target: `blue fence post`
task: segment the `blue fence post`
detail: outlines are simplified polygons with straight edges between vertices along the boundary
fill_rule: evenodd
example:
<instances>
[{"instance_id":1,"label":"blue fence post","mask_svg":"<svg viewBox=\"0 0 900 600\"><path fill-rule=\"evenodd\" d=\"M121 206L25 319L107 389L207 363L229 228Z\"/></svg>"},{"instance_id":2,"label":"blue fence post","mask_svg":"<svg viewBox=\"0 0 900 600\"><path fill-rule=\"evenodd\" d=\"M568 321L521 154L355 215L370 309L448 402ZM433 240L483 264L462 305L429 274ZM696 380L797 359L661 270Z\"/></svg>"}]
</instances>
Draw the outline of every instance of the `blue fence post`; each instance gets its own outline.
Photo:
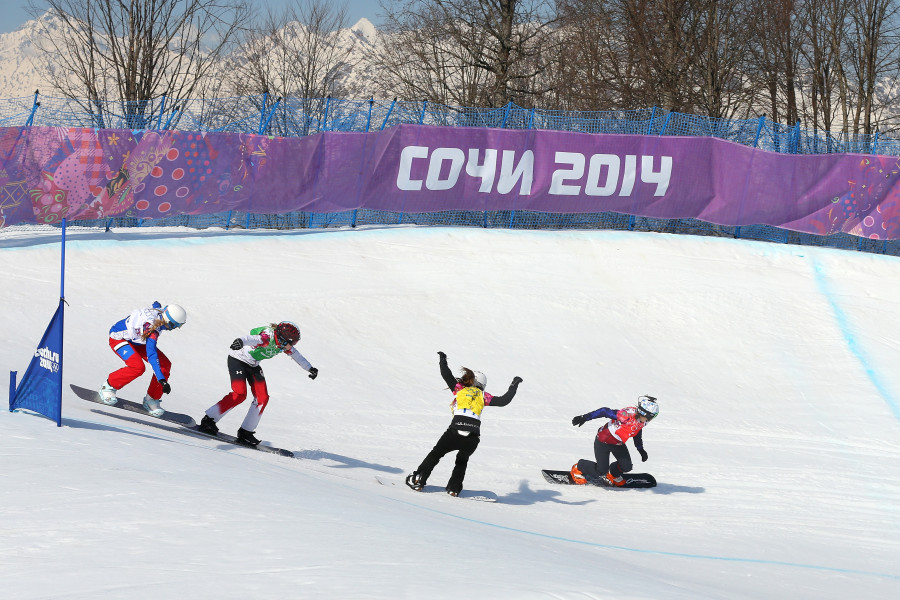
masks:
<instances>
[{"instance_id":1,"label":"blue fence post","mask_svg":"<svg viewBox=\"0 0 900 600\"><path fill-rule=\"evenodd\" d=\"M656 108L655 105L652 109L651 113L650 120L646 133L646 135L651 135L652 133L653 126L655 117Z\"/></svg>"},{"instance_id":2,"label":"blue fence post","mask_svg":"<svg viewBox=\"0 0 900 600\"><path fill-rule=\"evenodd\" d=\"M397 101L397 98L395 97L392 102L386 115L380 128L382 130L384 129L391 115L395 105Z\"/></svg>"},{"instance_id":3,"label":"blue fence post","mask_svg":"<svg viewBox=\"0 0 900 600\"><path fill-rule=\"evenodd\" d=\"M758 147L758 143L765 123L765 115L761 115L759 118L756 134L753 147L755 148Z\"/></svg>"},{"instance_id":4,"label":"blue fence post","mask_svg":"<svg viewBox=\"0 0 900 600\"><path fill-rule=\"evenodd\" d=\"M423 99L423 105L419 123L420 125L424 124L424 120L426 112L427 106L427 99Z\"/></svg>"},{"instance_id":5,"label":"blue fence post","mask_svg":"<svg viewBox=\"0 0 900 600\"><path fill-rule=\"evenodd\" d=\"M164 128L165 130L169 130L170 129L170 125L172 122L175 116L179 111L179 109L177 105L172 109L172 111L167 120Z\"/></svg>"},{"instance_id":6,"label":"blue fence post","mask_svg":"<svg viewBox=\"0 0 900 600\"><path fill-rule=\"evenodd\" d=\"M331 98L330 94L326 99L326 103L323 120L322 125L320 129L323 132L327 130L327 122L330 108Z\"/></svg>"},{"instance_id":7,"label":"blue fence post","mask_svg":"<svg viewBox=\"0 0 900 600\"><path fill-rule=\"evenodd\" d=\"M166 101L166 95L163 95L162 98L158 121L156 130L159 131L161 127Z\"/></svg>"},{"instance_id":8,"label":"blue fence post","mask_svg":"<svg viewBox=\"0 0 900 600\"><path fill-rule=\"evenodd\" d=\"M12 412L15 399L16 387L17 371L10 371L9 390L9 411Z\"/></svg>"},{"instance_id":9,"label":"blue fence post","mask_svg":"<svg viewBox=\"0 0 900 600\"><path fill-rule=\"evenodd\" d=\"M369 106L367 116L366 127L364 131L369 132L370 128L372 112L373 110L374 98L370 98L368 102Z\"/></svg>"},{"instance_id":10,"label":"blue fence post","mask_svg":"<svg viewBox=\"0 0 900 600\"><path fill-rule=\"evenodd\" d=\"M793 148L791 153L799 153L800 129L800 121L798 120L794 129L794 133L792 142Z\"/></svg>"},{"instance_id":11,"label":"blue fence post","mask_svg":"<svg viewBox=\"0 0 900 600\"><path fill-rule=\"evenodd\" d=\"M877 130L875 133L874 142L873 140L872 154L877 154L877 149L879 133Z\"/></svg>"},{"instance_id":12,"label":"blue fence post","mask_svg":"<svg viewBox=\"0 0 900 600\"><path fill-rule=\"evenodd\" d=\"M268 127L270 122L282 100L282 98L278 97L275 103L270 111L269 111L265 121L259 133L260 135L264 134Z\"/></svg>"},{"instance_id":13,"label":"blue fence post","mask_svg":"<svg viewBox=\"0 0 900 600\"><path fill-rule=\"evenodd\" d=\"M228 211L226 215L226 227L225 225L226 230L230 229L230 225L232 214L233 211Z\"/></svg>"},{"instance_id":14,"label":"blue fence post","mask_svg":"<svg viewBox=\"0 0 900 600\"><path fill-rule=\"evenodd\" d=\"M260 124L258 129L258 133L262 133L264 123L266 115L267 97L267 93L264 93L263 96L262 105L260 111Z\"/></svg>"},{"instance_id":15,"label":"blue fence post","mask_svg":"<svg viewBox=\"0 0 900 600\"><path fill-rule=\"evenodd\" d=\"M365 132L370 132L371 117L373 108L374 101L373 97L368 101L369 105ZM351 220L351 228L355 228L357 224L358 208L353 210Z\"/></svg>"},{"instance_id":16,"label":"blue fence post","mask_svg":"<svg viewBox=\"0 0 900 600\"><path fill-rule=\"evenodd\" d=\"M529 114L528 126L527 129L532 129L533 125L533 121L535 113L535 109L533 108L532 108Z\"/></svg>"},{"instance_id":17,"label":"blue fence post","mask_svg":"<svg viewBox=\"0 0 900 600\"><path fill-rule=\"evenodd\" d=\"M35 90L33 104L31 112L26 122L25 126L31 126L37 109L40 105L40 102L38 100L39 90Z\"/></svg>"},{"instance_id":18,"label":"blue fence post","mask_svg":"<svg viewBox=\"0 0 900 600\"><path fill-rule=\"evenodd\" d=\"M511 107L513 102L509 101L505 107L504 114L504 116L502 120L501 127L505 129L508 119L510 112Z\"/></svg>"},{"instance_id":19,"label":"blue fence post","mask_svg":"<svg viewBox=\"0 0 900 600\"><path fill-rule=\"evenodd\" d=\"M666 131L672 115L674 113L670 112L667 115L662 128L659 135L662 136L664 135Z\"/></svg>"}]
</instances>

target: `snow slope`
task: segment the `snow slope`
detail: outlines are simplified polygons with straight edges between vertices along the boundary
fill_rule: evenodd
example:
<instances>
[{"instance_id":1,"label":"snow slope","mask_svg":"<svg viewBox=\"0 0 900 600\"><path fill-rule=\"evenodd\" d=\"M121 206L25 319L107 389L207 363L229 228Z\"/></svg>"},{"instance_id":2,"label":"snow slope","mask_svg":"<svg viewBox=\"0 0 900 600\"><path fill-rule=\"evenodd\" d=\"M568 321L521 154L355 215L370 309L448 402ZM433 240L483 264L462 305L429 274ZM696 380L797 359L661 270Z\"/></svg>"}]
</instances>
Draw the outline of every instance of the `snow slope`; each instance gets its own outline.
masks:
<instances>
[{"instance_id":1,"label":"snow slope","mask_svg":"<svg viewBox=\"0 0 900 600\"><path fill-rule=\"evenodd\" d=\"M303 328L300 349L321 372L315 382L284 356L264 362L271 398L257 435L298 455L290 460L190 435L158 420L88 403L65 392L63 428L33 414L0 412L0 568L4 598L414 598L695 599L900 598L900 373L896 368L900 336L900 264L896 258L813 248L645 233L520 231L397 227L346 231L236 232L165 229L68 232L64 381L94 387L121 364L106 345L107 328L134 308L157 300L185 305L189 321L181 330L164 334L159 345L173 361L172 390L162 406L199 417L230 388L224 358L232 338L270 320L293 319ZM449 399L438 372L436 351L445 350L454 369L464 365L486 372L489 392L502 393L516 374L525 378L512 405L485 410L482 442L471 461L465 487L496 492L501 500L493 505L377 485L374 475L399 479L420 462L450 420ZM10 230L1 233L0 369L23 371L57 304L59 234ZM598 421L574 428L570 418L602 406L624 407L646 392L660 397L661 415L644 432L649 461L637 464L661 482L656 489L623 491L552 486L541 480L539 468L565 468L590 453ZM150 378L147 373L119 394L139 402ZM240 406L219 423L224 431L236 431L246 410ZM445 484L453 461L447 456L429 483Z\"/></svg>"}]
</instances>

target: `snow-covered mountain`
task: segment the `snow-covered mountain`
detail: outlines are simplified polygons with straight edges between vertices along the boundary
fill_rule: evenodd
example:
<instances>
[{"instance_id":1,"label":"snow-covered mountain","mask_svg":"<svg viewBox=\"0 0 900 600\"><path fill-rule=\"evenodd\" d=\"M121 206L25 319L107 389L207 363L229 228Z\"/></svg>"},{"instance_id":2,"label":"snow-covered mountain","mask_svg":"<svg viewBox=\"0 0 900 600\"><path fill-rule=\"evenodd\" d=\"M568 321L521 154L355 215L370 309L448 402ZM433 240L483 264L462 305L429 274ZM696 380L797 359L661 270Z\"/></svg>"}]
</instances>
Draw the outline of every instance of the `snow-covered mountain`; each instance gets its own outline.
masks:
<instances>
[{"instance_id":1,"label":"snow-covered mountain","mask_svg":"<svg viewBox=\"0 0 900 600\"><path fill-rule=\"evenodd\" d=\"M46 96L56 95L42 72L40 64L41 51L35 41L40 34L41 26L52 29L58 26L49 14L41 17L41 23L37 20L30 20L14 31L0 35L0 99L4 99L31 96L36 89ZM341 79L341 87L350 90L366 90L369 86L365 83L371 79L366 70L366 57L370 57L375 48L378 33L376 28L368 19L362 18L351 27L338 31L340 53L343 57L346 65L345 74ZM227 64L230 57L224 57L223 64Z\"/></svg>"},{"instance_id":2,"label":"snow-covered mountain","mask_svg":"<svg viewBox=\"0 0 900 600\"><path fill-rule=\"evenodd\" d=\"M41 52L34 41L41 26L37 20L30 20L14 31L8 33L0 34L0 98L12 98L31 95L36 89L46 93L50 91L45 78L41 76L37 63Z\"/></svg>"}]
</instances>

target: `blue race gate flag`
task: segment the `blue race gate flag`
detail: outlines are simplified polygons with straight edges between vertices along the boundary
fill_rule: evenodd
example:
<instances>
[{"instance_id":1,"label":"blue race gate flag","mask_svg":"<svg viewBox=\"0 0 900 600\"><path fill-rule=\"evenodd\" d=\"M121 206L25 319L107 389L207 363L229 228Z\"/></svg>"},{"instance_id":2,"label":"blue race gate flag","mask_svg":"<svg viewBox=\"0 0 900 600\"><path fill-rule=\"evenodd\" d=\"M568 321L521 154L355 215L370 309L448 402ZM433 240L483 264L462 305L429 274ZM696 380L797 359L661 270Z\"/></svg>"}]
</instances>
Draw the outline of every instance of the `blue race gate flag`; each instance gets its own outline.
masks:
<instances>
[{"instance_id":1,"label":"blue race gate flag","mask_svg":"<svg viewBox=\"0 0 900 600\"><path fill-rule=\"evenodd\" d=\"M62 299L40 342L21 382L16 389L14 396L10 396L10 410L25 409L36 412L56 421L57 425L61 426L63 334L64 305Z\"/></svg>"}]
</instances>

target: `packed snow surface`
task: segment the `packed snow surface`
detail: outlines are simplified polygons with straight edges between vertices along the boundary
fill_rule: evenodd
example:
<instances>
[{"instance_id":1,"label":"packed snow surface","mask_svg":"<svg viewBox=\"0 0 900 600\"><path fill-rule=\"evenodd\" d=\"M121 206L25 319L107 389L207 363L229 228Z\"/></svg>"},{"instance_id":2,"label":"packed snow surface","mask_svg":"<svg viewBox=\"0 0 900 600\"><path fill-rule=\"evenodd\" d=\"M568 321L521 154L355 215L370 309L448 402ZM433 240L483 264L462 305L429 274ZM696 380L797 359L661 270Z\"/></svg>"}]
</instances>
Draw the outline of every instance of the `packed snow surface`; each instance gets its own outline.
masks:
<instances>
[{"instance_id":1,"label":"packed snow surface","mask_svg":"<svg viewBox=\"0 0 900 600\"><path fill-rule=\"evenodd\" d=\"M213 598L760 599L899 598L900 587L900 258L827 249L635 232L527 231L400 227L301 232L159 229L67 231L63 427L33 413L0 411L0 569L4 599ZM181 330L163 333L159 345L174 364L164 408L199 417L230 390L225 358L231 341L254 327L287 318L301 325L300 351L320 370L315 382L286 356L263 362L271 397L256 436L296 453L294 460L228 445L151 418L79 400L68 388L69 382L96 389L121 362L106 344L110 325L155 300L185 306L189 320ZM489 393L502 394L515 375L525 379L510 406L484 410L481 443L469 465L465 488L497 493L493 505L377 484L375 476L399 481L420 462L450 421L450 396L439 374L437 350L446 352L453 370L467 366L487 373ZM1 231L0 367L21 375L59 303L60 233L26 229ZM645 429L646 464L632 451L637 471L653 472L660 485L648 491L548 485L539 469L568 469L578 458L590 458L599 420L573 428L571 418L598 408L632 406L643 393L659 397L661 415ZM234 434L247 410L244 403L219 422L223 431ZM150 378L150 371L119 394L140 402ZM454 461L444 458L428 483L443 487Z\"/></svg>"}]
</instances>

